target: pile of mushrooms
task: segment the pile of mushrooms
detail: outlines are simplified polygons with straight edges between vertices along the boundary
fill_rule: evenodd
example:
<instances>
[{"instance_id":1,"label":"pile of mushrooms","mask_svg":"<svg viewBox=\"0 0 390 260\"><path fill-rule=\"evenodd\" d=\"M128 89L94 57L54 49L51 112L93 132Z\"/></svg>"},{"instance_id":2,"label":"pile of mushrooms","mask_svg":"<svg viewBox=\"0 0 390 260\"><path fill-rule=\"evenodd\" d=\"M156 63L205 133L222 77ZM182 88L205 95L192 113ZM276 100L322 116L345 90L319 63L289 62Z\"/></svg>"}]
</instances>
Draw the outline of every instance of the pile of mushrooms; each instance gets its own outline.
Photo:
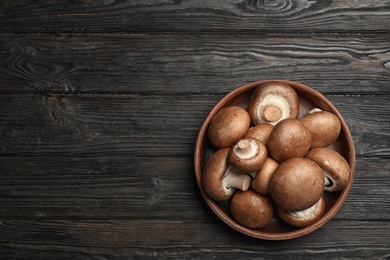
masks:
<instances>
[{"instance_id":1,"label":"pile of mushrooms","mask_svg":"<svg viewBox=\"0 0 390 260\"><path fill-rule=\"evenodd\" d=\"M341 132L341 123L338 117L333 113L316 108L299 118L299 97L293 88L281 82L273 81L258 86L251 96L246 109L234 105L226 107L217 112L211 120L208 129L208 138L216 150L207 160L202 177L202 183L205 193L212 199L216 201L229 201L230 214L238 223L248 228L256 229L266 226L274 216L286 223L296 227L306 227L318 221L325 212L325 206L324 193L329 192L335 192L344 189L348 183L351 172L350 166L343 156L331 148Z\"/></svg>"}]
</instances>

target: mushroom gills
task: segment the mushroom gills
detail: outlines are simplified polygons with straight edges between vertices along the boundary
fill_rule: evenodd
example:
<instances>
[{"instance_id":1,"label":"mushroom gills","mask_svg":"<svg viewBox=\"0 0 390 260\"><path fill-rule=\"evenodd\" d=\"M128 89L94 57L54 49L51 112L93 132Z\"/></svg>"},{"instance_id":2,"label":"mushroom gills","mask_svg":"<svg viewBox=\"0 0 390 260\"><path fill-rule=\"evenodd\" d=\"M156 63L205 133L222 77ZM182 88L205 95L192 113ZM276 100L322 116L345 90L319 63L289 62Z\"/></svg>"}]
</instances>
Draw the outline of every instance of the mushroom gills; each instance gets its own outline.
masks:
<instances>
[{"instance_id":1,"label":"mushroom gills","mask_svg":"<svg viewBox=\"0 0 390 260\"><path fill-rule=\"evenodd\" d=\"M296 218L300 218L305 219L311 218L311 216L317 209L318 204L314 204L314 205L307 209L300 211L286 211L287 213L288 214Z\"/></svg>"},{"instance_id":2,"label":"mushroom gills","mask_svg":"<svg viewBox=\"0 0 390 260\"><path fill-rule=\"evenodd\" d=\"M334 184L334 183L333 179L327 176L325 176L325 189L328 188L332 187Z\"/></svg>"},{"instance_id":3,"label":"mushroom gills","mask_svg":"<svg viewBox=\"0 0 390 260\"><path fill-rule=\"evenodd\" d=\"M286 211L282 209L278 208L278 213L281 219L285 221L287 223L293 226L300 227L305 227L310 225L314 223L320 219L324 213L325 211L325 201L323 197L321 197L317 203L316 203L312 206L306 209L299 211Z\"/></svg>"},{"instance_id":4,"label":"mushroom gills","mask_svg":"<svg viewBox=\"0 0 390 260\"><path fill-rule=\"evenodd\" d=\"M331 174L327 171L323 169L322 170L324 175L325 185L325 190L328 191L333 191L335 187L335 181L331 176Z\"/></svg>"},{"instance_id":5,"label":"mushroom gills","mask_svg":"<svg viewBox=\"0 0 390 260\"><path fill-rule=\"evenodd\" d=\"M226 195L233 193L236 189L241 189L239 190L245 191L249 188L251 181L251 177L236 170L233 167L229 166L223 179L222 183L224 191Z\"/></svg>"},{"instance_id":6,"label":"mushroom gills","mask_svg":"<svg viewBox=\"0 0 390 260\"><path fill-rule=\"evenodd\" d=\"M314 108L310 110L309 109L308 114L311 114L316 112L319 112L324 111L322 109L318 108Z\"/></svg>"}]
</instances>

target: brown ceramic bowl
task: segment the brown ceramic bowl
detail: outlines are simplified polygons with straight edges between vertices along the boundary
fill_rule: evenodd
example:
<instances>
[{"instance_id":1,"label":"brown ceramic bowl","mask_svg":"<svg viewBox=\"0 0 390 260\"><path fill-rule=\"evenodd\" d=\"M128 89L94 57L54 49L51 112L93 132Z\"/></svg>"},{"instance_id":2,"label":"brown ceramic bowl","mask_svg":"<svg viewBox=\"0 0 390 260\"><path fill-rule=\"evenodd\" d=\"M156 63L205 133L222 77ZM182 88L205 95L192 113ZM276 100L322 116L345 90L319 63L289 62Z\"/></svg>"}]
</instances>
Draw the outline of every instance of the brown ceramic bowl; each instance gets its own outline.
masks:
<instances>
[{"instance_id":1,"label":"brown ceramic bowl","mask_svg":"<svg viewBox=\"0 0 390 260\"><path fill-rule=\"evenodd\" d=\"M202 172L205 164L208 158L216 149L212 147L208 139L207 130L211 120L216 113L221 109L227 106L236 105L246 108L249 98L257 86L271 80L263 80L244 85L236 89L229 93L214 106L202 124L197 137L194 154L194 164L196 179L203 197L210 208L222 221L232 228L246 235L265 240L288 240L306 235L318 229L332 219L342 206L351 190L355 172L356 161L355 154L355 150L352 137L348 127L341 114L331 102L321 94L313 89L300 83L284 80L277 80L285 83L294 88L298 95L300 100L300 117L312 108L318 107L323 110L332 112L338 116L342 124L341 132L336 142L330 146L337 151L347 160L351 168L351 175L347 186L342 191L336 192L325 192L324 196L326 203L326 207L325 212L321 219L312 225L302 228L293 227L286 224L274 217L267 226L260 229L249 229L237 223L232 217L229 211L229 201L221 202L217 202L209 198L202 188Z\"/></svg>"}]
</instances>

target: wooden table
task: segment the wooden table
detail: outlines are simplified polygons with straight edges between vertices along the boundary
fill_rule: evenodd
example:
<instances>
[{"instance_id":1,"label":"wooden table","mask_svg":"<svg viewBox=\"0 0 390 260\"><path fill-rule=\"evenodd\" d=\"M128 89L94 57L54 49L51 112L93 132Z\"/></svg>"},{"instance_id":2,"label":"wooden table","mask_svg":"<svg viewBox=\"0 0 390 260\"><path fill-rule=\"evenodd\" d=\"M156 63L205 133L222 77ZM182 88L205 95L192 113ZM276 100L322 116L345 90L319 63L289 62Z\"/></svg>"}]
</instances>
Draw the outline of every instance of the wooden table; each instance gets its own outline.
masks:
<instances>
[{"instance_id":1,"label":"wooden table","mask_svg":"<svg viewBox=\"0 0 390 260\"><path fill-rule=\"evenodd\" d=\"M3 259L27 258L32 259L273 259L338 259L342 258L383 259L390 256L390 18L390 2L385 0L371 1L258 1L254 0L174 1L1 1L0 9L0 254ZM340 211L329 223L308 236L286 241L264 241L242 235L228 227L211 212L201 196L195 180L193 165L193 150L198 130L209 111L224 95L243 84L258 80L277 78L293 80L308 85L322 93L337 107L346 119L354 139L357 159L356 177L351 193Z\"/></svg>"}]
</instances>

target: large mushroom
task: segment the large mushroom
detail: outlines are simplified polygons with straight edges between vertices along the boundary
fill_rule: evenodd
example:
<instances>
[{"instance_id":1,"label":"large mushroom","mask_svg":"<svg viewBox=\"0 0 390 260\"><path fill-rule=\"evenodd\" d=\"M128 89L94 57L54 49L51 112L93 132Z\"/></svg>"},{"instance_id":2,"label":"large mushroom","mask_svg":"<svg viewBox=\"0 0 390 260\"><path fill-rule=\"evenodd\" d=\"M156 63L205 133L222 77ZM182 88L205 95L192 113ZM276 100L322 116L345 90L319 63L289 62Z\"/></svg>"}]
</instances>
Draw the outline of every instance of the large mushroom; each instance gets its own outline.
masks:
<instances>
[{"instance_id":1,"label":"large mushroom","mask_svg":"<svg viewBox=\"0 0 390 260\"><path fill-rule=\"evenodd\" d=\"M267 197L256 192L250 189L246 191L237 191L233 196L231 200L230 207L231 214L238 223L248 228L256 229L257 228L261 228L267 225L270 221L273 215L273 206L271 200Z\"/></svg>"},{"instance_id":2,"label":"large mushroom","mask_svg":"<svg viewBox=\"0 0 390 260\"><path fill-rule=\"evenodd\" d=\"M278 206L287 211L301 211L309 208L315 204L322 197L324 190L324 177L321 169L314 161L301 157L294 157L282 162L272 175L270 182L270 189L272 197Z\"/></svg>"},{"instance_id":3,"label":"large mushroom","mask_svg":"<svg viewBox=\"0 0 390 260\"><path fill-rule=\"evenodd\" d=\"M297 94L293 88L286 84L276 81L273 81L264 83L258 86L250 98L247 109L251 117L253 124L256 125L263 123L267 123L275 125L280 121L286 118L298 118L299 112L299 99Z\"/></svg>"},{"instance_id":4,"label":"large mushroom","mask_svg":"<svg viewBox=\"0 0 390 260\"><path fill-rule=\"evenodd\" d=\"M311 148L326 147L333 143L338 137L341 130L341 123L339 119L336 115L332 113L327 111L323 111L319 109L313 109L307 114L303 117L298 120L305 126L305 128L309 131L312 138Z\"/></svg>"},{"instance_id":5,"label":"large mushroom","mask_svg":"<svg viewBox=\"0 0 390 260\"><path fill-rule=\"evenodd\" d=\"M263 194L267 194L271 192L270 191L269 183L272 175L279 165L279 163L273 159L269 157L265 160L265 161L262 168L259 170L252 181L252 186L254 190L258 192Z\"/></svg>"},{"instance_id":6,"label":"large mushroom","mask_svg":"<svg viewBox=\"0 0 390 260\"><path fill-rule=\"evenodd\" d=\"M212 199L219 201L223 201L228 200L237 189L243 190L247 190L250 186L251 178L249 175L243 174L237 171L228 165L227 158L228 153L230 148L224 148L217 151L210 156L205 166L203 171L202 182L205 193Z\"/></svg>"},{"instance_id":7,"label":"large mushroom","mask_svg":"<svg viewBox=\"0 0 390 260\"><path fill-rule=\"evenodd\" d=\"M293 119L289 118L281 121L275 126L273 128L268 140L267 146L269 154L276 160L280 162L292 157L301 157L306 154L309 149L311 145L311 138L310 134L306 128L300 123L298 119Z\"/></svg>"},{"instance_id":8,"label":"large mushroom","mask_svg":"<svg viewBox=\"0 0 390 260\"><path fill-rule=\"evenodd\" d=\"M258 171L263 165L267 157L268 152L265 144L254 138L243 138L238 141L230 150L228 154L228 161L231 166L237 170L247 174L252 173Z\"/></svg>"},{"instance_id":9,"label":"large mushroom","mask_svg":"<svg viewBox=\"0 0 390 260\"><path fill-rule=\"evenodd\" d=\"M305 158L312 160L320 166L323 172L325 180L325 190L330 192L339 191L345 188L348 183L350 177L351 171L350 167L348 163L343 156L334 150L327 148L316 148L309 151L305 156Z\"/></svg>"},{"instance_id":10,"label":"large mushroom","mask_svg":"<svg viewBox=\"0 0 390 260\"><path fill-rule=\"evenodd\" d=\"M211 120L209 125L208 132L209 139L212 145L217 148L225 148L230 147L241 138L243 137L248 130L250 126L250 116L246 110L238 106L230 106L223 108L216 113Z\"/></svg>"},{"instance_id":11,"label":"large mushroom","mask_svg":"<svg viewBox=\"0 0 390 260\"><path fill-rule=\"evenodd\" d=\"M278 216L284 221L289 224L293 226L300 227L305 227L310 225L316 222L321 218L325 211L325 201L323 197L321 197L319 201L309 208L301 211L287 211L279 207L277 209Z\"/></svg>"}]
</instances>

